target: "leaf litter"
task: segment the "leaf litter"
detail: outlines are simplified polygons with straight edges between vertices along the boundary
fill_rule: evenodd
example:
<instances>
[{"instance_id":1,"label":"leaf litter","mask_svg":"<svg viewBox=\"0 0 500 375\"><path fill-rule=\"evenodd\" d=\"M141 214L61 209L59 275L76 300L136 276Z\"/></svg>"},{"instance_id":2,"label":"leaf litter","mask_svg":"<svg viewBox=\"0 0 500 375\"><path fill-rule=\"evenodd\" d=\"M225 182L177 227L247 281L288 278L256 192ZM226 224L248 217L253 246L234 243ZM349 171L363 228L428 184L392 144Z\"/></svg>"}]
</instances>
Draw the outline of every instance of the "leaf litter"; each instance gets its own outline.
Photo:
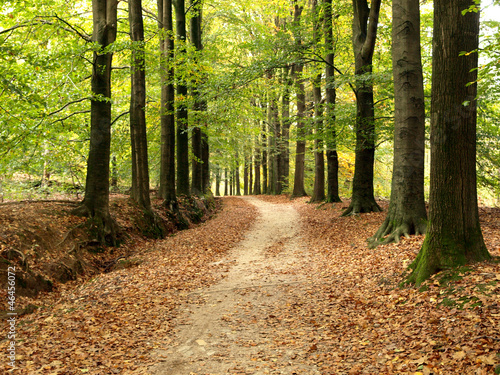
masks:
<instances>
[{"instance_id":1,"label":"leaf litter","mask_svg":"<svg viewBox=\"0 0 500 375\"><path fill-rule=\"evenodd\" d=\"M448 275L437 274L419 289L398 287L403 273L420 249L423 235L369 250L366 246L366 238L373 234L384 219L384 213L365 214L358 217L339 217L345 203L321 205L305 204L306 198L291 201L285 197L261 196L264 201L279 205L292 205L299 212L302 248L306 249L294 264L286 267L264 267L258 277L265 279L265 271L292 275L298 282L281 284L274 288L257 288L256 293L277 296L265 304L256 304L249 301L224 317L224 321L233 329L240 346L254 349L246 362L235 363L226 373L237 374L461 374L495 374L500 366L500 264L494 261L477 264ZM44 296L37 311L21 318L17 325L18 338L16 356L19 374L149 374L152 366L163 359L154 353L170 349L175 343L179 325L183 323L181 310L194 302L203 306L206 301L191 294L218 284L235 264L224 257L241 239L256 217L256 210L242 199L224 198L225 209L208 222L164 240L145 242L142 251L143 262L136 267L97 276L76 287L74 283L61 286L57 292ZM499 209L482 208L480 212L483 232L490 254L500 256ZM286 239L269 244L264 254L267 259L287 262ZM254 331L254 336L237 337L243 326ZM229 361L232 354L223 352L215 360ZM4 339L0 344L2 353L6 353L8 342ZM242 289L237 292L244 296L249 291ZM192 374L208 374L202 369Z\"/></svg>"}]
</instances>

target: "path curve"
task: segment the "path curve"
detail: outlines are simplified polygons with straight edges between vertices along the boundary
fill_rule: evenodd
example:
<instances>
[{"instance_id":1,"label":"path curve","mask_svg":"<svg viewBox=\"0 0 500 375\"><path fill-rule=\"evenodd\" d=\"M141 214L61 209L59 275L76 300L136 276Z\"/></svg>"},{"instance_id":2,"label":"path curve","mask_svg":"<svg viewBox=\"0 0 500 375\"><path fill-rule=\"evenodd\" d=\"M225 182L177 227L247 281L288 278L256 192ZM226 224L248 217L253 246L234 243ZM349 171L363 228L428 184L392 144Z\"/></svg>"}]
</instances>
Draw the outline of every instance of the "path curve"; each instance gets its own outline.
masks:
<instances>
[{"instance_id":1,"label":"path curve","mask_svg":"<svg viewBox=\"0 0 500 375\"><path fill-rule=\"evenodd\" d=\"M302 252L300 234L300 217L292 205L276 204L265 202L255 197L241 197L256 206L260 215L246 235L244 240L234 247L225 260L230 266L225 278L213 286L191 294L194 302L184 308L183 325L177 326L176 346L157 353L164 361L150 369L153 375L168 375L265 374L272 374L277 356L290 362L290 374L295 374L293 360L296 354L283 347L283 352L277 353L272 330L263 329L258 320L265 309L265 316L274 317L266 311L284 297L280 289L282 285L299 284L305 280L294 271L301 260ZM306 368L302 374L319 374L316 368Z\"/></svg>"}]
</instances>

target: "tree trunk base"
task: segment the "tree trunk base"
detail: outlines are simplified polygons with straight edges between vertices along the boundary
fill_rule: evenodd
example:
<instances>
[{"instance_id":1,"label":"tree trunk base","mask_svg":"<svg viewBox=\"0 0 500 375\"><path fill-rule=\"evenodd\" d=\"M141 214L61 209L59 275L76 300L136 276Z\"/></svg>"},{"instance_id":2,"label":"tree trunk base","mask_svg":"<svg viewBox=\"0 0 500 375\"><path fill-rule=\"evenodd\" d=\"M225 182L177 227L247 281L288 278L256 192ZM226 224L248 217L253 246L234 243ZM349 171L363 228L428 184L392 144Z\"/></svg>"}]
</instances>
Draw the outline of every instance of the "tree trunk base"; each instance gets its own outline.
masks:
<instances>
[{"instance_id":1,"label":"tree trunk base","mask_svg":"<svg viewBox=\"0 0 500 375\"><path fill-rule=\"evenodd\" d=\"M325 201L327 203L341 203L342 201L340 197L339 196L336 196L332 197L327 197Z\"/></svg>"},{"instance_id":2,"label":"tree trunk base","mask_svg":"<svg viewBox=\"0 0 500 375\"><path fill-rule=\"evenodd\" d=\"M480 243L471 241L467 250L468 256L465 251L455 250L459 247L459 244L452 245L451 243L447 244L441 241L437 241L427 234L421 249L416 258L409 267L409 270L412 270L402 283L402 285L413 284L418 287L432 275L441 271L448 270L468 264L474 263L491 259L491 256L484 245L484 242ZM451 248L456 251L446 251Z\"/></svg>"},{"instance_id":3,"label":"tree trunk base","mask_svg":"<svg viewBox=\"0 0 500 375\"><path fill-rule=\"evenodd\" d=\"M376 203L374 199L366 198L353 198L349 207L342 213L342 217L350 216L354 216L358 215L362 213L377 212L381 212L382 210L380 206Z\"/></svg>"},{"instance_id":4,"label":"tree trunk base","mask_svg":"<svg viewBox=\"0 0 500 375\"><path fill-rule=\"evenodd\" d=\"M99 210L94 211L90 209L83 203L71 212L74 215L88 218L86 225L91 234L93 235L98 243L115 247L119 245L119 238L120 228L116 222L107 211Z\"/></svg>"},{"instance_id":5,"label":"tree trunk base","mask_svg":"<svg viewBox=\"0 0 500 375\"><path fill-rule=\"evenodd\" d=\"M168 213L169 218L173 221L178 230L183 230L189 228L189 222L187 218L183 215L179 208L179 203L175 198L170 200L164 200L163 205L166 209Z\"/></svg>"},{"instance_id":6,"label":"tree trunk base","mask_svg":"<svg viewBox=\"0 0 500 375\"><path fill-rule=\"evenodd\" d=\"M403 217L398 217L399 215L389 213L382 225L375 234L367 240L369 248L373 249L380 245L392 243L399 243L400 238L404 235L407 239L412 235L416 235L425 234L427 224L425 218L409 216Z\"/></svg>"}]
</instances>

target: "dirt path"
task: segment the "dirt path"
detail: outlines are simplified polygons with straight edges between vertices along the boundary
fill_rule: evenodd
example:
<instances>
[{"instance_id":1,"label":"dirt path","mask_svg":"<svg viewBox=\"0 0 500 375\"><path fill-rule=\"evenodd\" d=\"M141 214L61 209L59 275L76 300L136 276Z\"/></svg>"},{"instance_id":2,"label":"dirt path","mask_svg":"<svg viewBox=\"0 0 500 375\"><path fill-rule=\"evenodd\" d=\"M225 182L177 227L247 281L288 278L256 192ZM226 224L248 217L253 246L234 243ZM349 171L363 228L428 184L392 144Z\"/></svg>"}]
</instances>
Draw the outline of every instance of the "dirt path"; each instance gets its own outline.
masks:
<instances>
[{"instance_id":1,"label":"dirt path","mask_svg":"<svg viewBox=\"0 0 500 375\"><path fill-rule=\"evenodd\" d=\"M201 375L230 373L235 374L272 374L276 361L280 361L280 373L320 374L316 367L298 368L292 363L298 354L284 346L281 350L276 344L281 338L277 338L272 323L263 325L262 320L272 320L277 317L272 314L273 306L280 303L289 303L282 292L282 287L293 285L301 285L306 279L297 272L297 267L304 255L301 246L299 216L293 206L268 203L253 197L244 197L258 208L260 216L247 234L245 239L232 250L225 262L228 266L226 276L220 283L191 294L192 303L186 307L182 325L177 327L176 346L157 354L165 360L151 369L153 375L185 375L192 374ZM283 360L290 365L283 364Z\"/></svg>"}]
</instances>

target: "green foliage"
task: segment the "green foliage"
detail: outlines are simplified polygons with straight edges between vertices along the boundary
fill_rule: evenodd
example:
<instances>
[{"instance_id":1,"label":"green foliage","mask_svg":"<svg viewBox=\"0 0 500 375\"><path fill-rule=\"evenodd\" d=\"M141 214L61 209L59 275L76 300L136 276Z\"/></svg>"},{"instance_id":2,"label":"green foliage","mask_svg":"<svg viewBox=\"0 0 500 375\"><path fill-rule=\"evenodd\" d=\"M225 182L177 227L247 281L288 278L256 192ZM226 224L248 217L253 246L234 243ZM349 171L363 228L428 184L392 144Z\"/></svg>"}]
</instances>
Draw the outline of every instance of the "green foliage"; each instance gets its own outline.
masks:
<instances>
[{"instance_id":1,"label":"green foliage","mask_svg":"<svg viewBox=\"0 0 500 375\"><path fill-rule=\"evenodd\" d=\"M282 70L298 63L305 63L303 75L307 100L311 108L311 79L324 70L326 52L335 52L335 82L322 82L322 88L335 86L337 93L335 120L340 166L340 186L342 195L349 196L353 172L355 100L353 89L353 57L351 41L352 1L344 0L334 3L334 45L325 45L324 38L313 39L314 16L308 2L303 2L304 8L300 28L293 24L293 9L289 0L267 1L249 1L208 0L203 3L203 51L196 51L190 42L175 45L175 59L169 62L175 69L174 83L182 82L196 88L207 105L206 111L194 111L192 94L176 99L190 108L189 133L196 124L209 136L212 166L234 168L253 154L260 141L262 125L267 123L266 107L269 94L277 95L281 115L281 100L286 82ZM57 182L84 185L89 142L92 54L101 48L91 40L92 28L91 1L77 2L70 8L61 0L42 0L38 2L3 2L0 34L0 172L3 194L7 196L20 187L19 180L38 181L48 174ZM498 22L488 21L482 26L483 44L479 53L483 62L479 75L478 181L491 199L500 196L500 155L498 123L499 117L498 53L500 41ZM382 3L373 73L363 78L374 81L377 135L376 195L389 196L392 159L393 99L391 50L391 3ZM115 172L121 186L129 186L131 157L128 113L129 107L131 51L139 47L130 42L127 3L119 2L118 40L108 50L113 52L113 94L112 156L117 160ZM156 185L159 178L160 152L161 144L159 114L161 88L159 38L155 0L143 1L146 40L145 45L147 88L147 119L151 181ZM422 42L426 106L430 109L432 13L431 2L422 5ZM290 87L291 145L298 139L295 128L296 94ZM311 146L317 135L325 139L326 134L313 134L313 122L309 110L304 135ZM313 183L313 159L309 153L306 157L306 189L311 192ZM34 197L41 192L22 188ZM320 19L324 12L321 0L318 5ZM188 22L197 9L188 10ZM290 155L292 174L294 154ZM302 42L299 48L296 39L300 36ZM277 150L268 148L270 155Z\"/></svg>"}]
</instances>

